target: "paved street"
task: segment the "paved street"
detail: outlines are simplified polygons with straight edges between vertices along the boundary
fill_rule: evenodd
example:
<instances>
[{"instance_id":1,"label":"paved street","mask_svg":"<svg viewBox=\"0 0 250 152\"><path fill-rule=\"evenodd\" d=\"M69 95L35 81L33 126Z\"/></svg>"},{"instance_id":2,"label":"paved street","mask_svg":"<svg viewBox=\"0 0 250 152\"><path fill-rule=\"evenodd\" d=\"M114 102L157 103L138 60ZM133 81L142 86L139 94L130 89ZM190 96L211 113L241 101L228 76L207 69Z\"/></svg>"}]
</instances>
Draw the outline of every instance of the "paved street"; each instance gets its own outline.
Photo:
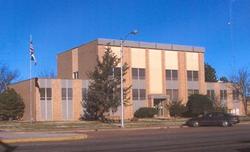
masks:
<instances>
[{"instance_id":1,"label":"paved street","mask_svg":"<svg viewBox=\"0 0 250 152\"><path fill-rule=\"evenodd\" d=\"M230 128L214 127L186 128L147 130L114 131L105 131L91 132L87 133L89 137L87 140L70 142L44 143L20 144L10 145L12 146L16 146L15 152L34 152L32 151L41 152L51 151L56 152L81 152L104 151L108 152L112 151L127 152L135 152L156 151L179 152L185 151L188 152L209 151L214 152L218 151L219 152L250 152L250 125L245 125L241 124Z\"/></svg>"}]
</instances>

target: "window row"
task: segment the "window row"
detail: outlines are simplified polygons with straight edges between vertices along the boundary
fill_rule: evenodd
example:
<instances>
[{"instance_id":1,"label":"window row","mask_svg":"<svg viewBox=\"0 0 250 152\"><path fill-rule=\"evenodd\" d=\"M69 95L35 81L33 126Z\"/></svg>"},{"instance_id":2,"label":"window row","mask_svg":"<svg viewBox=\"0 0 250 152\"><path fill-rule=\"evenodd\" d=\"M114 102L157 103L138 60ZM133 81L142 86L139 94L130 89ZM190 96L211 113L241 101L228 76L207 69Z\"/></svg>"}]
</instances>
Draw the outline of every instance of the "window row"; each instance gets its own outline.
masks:
<instances>
[{"instance_id":1,"label":"window row","mask_svg":"<svg viewBox=\"0 0 250 152\"><path fill-rule=\"evenodd\" d=\"M227 93L227 90L220 90L220 100L227 100L227 95L228 97ZM207 96L211 98L213 100L215 100L215 91L213 90L207 90ZM234 89L232 94L233 96L233 100L239 100L239 91L235 90Z\"/></svg>"},{"instance_id":2,"label":"window row","mask_svg":"<svg viewBox=\"0 0 250 152\"><path fill-rule=\"evenodd\" d=\"M40 95L40 100L52 100L52 88L41 88L39 89ZM62 100L72 100L73 91L72 88L63 88L61 89L62 95L61 93Z\"/></svg>"},{"instance_id":3,"label":"window row","mask_svg":"<svg viewBox=\"0 0 250 152\"><path fill-rule=\"evenodd\" d=\"M132 92L132 100L146 100L146 90L144 89L133 89Z\"/></svg>"}]
</instances>

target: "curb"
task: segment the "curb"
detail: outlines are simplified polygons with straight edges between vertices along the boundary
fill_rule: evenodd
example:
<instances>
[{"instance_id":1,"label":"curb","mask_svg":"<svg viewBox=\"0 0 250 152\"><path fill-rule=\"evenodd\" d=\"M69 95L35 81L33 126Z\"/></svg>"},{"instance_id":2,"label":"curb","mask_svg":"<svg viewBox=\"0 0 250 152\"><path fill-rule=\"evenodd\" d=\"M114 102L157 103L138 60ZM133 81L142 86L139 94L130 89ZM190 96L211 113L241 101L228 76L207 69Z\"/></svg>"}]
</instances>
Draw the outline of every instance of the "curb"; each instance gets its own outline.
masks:
<instances>
[{"instance_id":1,"label":"curb","mask_svg":"<svg viewBox=\"0 0 250 152\"><path fill-rule=\"evenodd\" d=\"M121 128L105 129L98 129L82 130L76 130L75 133L82 133L91 132L106 131L129 131L144 130L150 130L165 129L173 129L184 128L188 128L188 126L183 125L179 125L177 126L166 126L152 127L148 127L142 128L144 127L132 128Z\"/></svg>"},{"instance_id":2,"label":"curb","mask_svg":"<svg viewBox=\"0 0 250 152\"><path fill-rule=\"evenodd\" d=\"M54 142L65 141L82 140L87 139L88 136L85 134L83 135L76 135L72 136L56 137L49 137L33 138L26 138L10 139L4 139L0 141L7 144L21 143L42 142Z\"/></svg>"}]
</instances>

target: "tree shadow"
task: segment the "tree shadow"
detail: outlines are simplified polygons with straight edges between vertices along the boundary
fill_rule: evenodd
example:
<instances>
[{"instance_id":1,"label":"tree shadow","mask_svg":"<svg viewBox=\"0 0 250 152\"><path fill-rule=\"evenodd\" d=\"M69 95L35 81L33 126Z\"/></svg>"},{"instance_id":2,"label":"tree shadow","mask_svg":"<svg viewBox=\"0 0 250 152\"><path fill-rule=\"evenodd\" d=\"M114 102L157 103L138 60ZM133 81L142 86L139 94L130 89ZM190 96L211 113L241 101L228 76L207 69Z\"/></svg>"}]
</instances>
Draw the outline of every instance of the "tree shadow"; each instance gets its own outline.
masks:
<instances>
[{"instance_id":1,"label":"tree shadow","mask_svg":"<svg viewBox=\"0 0 250 152\"><path fill-rule=\"evenodd\" d=\"M18 147L16 146L12 146L3 142L0 140L0 151L2 147L4 151L2 152L12 152Z\"/></svg>"}]
</instances>

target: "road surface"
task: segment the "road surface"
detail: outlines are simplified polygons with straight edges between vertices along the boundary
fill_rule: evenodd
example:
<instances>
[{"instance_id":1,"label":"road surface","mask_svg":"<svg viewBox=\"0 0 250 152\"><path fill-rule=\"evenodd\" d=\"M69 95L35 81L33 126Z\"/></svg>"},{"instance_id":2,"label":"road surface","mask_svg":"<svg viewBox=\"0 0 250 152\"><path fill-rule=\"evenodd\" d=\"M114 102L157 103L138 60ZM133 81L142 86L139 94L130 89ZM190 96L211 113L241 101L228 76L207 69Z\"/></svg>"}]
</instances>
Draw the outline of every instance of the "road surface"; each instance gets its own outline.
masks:
<instances>
[{"instance_id":1,"label":"road surface","mask_svg":"<svg viewBox=\"0 0 250 152\"><path fill-rule=\"evenodd\" d=\"M72 152L118 152L250 152L250 125L245 125L241 124L233 127L224 128L220 127L210 127L188 128L165 129L139 130L111 131L103 131L91 132L87 133L89 137L87 140L81 141L64 142L44 143L17 144L13 145L16 148L14 152Z\"/></svg>"}]
</instances>

